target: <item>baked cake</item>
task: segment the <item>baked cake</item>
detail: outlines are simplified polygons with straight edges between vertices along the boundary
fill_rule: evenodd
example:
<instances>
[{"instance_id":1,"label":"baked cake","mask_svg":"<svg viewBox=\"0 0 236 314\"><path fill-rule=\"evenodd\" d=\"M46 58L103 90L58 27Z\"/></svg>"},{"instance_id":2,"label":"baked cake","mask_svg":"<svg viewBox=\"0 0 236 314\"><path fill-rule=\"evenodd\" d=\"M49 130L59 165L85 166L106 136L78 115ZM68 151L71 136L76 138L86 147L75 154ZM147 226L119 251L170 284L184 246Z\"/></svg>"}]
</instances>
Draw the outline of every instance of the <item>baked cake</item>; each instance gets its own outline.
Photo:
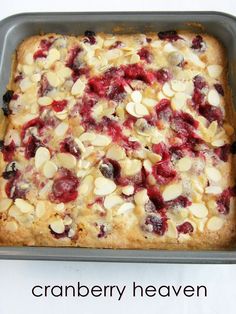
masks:
<instances>
[{"instance_id":1,"label":"baked cake","mask_svg":"<svg viewBox=\"0 0 236 314\"><path fill-rule=\"evenodd\" d=\"M83 36L65 36L57 34L49 34L27 38L17 49L11 78L8 89L3 98L3 109L1 113L0 192L0 245L63 246L110 248L169 249L211 249L233 247L236 235L236 222L234 200L236 193L233 168L233 155L236 151L233 122L234 116L227 79L227 66L224 49L216 39L208 35L179 31L166 31L152 34L112 35L86 31Z\"/></svg>"}]
</instances>

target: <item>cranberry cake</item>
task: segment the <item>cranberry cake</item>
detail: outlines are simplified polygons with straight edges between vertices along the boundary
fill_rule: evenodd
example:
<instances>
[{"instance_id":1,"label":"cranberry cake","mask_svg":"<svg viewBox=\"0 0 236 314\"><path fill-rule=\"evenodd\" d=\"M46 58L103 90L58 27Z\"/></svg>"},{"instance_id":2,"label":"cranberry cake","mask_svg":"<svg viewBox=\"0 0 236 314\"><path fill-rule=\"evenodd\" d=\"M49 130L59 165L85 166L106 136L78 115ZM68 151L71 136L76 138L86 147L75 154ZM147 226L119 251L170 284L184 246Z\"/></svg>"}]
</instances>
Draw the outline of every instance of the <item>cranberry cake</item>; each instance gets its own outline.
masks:
<instances>
[{"instance_id":1,"label":"cranberry cake","mask_svg":"<svg viewBox=\"0 0 236 314\"><path fill-rule=\"evenodd\" d=\"M11 79L7 91L3 97L3 108L0 118L1 133L0 156L0 245L57 246L156 249L215 249L233 246L236 237L236 222L234 201L236 194L233 166L233 160L236 147L234 140L234 115L227 79L227 66L224 49L216 39L208 35L179 31L166 31L150 34L116 35L87 31L81 36L65 36L57 34L49 34L27 38L17 49Z\"/></svg>"}]
</instances>

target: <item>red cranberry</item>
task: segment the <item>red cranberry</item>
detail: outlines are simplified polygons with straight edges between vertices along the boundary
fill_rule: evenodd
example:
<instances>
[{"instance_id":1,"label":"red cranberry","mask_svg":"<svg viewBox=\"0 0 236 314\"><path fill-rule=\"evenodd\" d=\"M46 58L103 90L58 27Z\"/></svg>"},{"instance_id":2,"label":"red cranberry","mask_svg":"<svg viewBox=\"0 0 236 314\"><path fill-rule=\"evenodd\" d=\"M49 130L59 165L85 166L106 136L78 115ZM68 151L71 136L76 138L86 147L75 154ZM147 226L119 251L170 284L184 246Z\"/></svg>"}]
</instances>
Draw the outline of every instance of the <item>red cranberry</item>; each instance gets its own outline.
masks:
<instances>
[{"instance_id":1,"label":"red cranberry","mask_svg":"<svg viewBox=\"0 0 236 314\"><path fill-rule=\"evenodd\" d=\"M36 138L35 136L31 135L30 137L29 135L28 141L23 145L25 148L25 158L28 159L35 157L36 149L37 151L38 147L42 146L41 141Z\"/></svg>"},{"instance_id":2,"label":"red cranberry","mask_svg":"<svg viewBox=\"0 0 236 314\"><path fill-rule=\"evenodd\" d=\"M67 104L67 100L57 100L59 101L54 100L51 105L53 110L56 112L60 112L63 111Z\"/></svg>"},{"instance_id":3,"label":"red cranberry","mask_svg":"<svg viewBox=\"0 0 236 314\"><path fill-rule=\"evenodd\" d=\"M79 158L81 157L81 153L80 149L76 143L73 138L65 138L64 141L60 143L60 151L65 153L69 153L73 155L77 158Z\"/></svg>"},{"instance_id":4,"label":"red cranberry","mask_svg":"<svg viewBox=\"0 0 236 314\"><path fill-rule=\"evenodd\" d=\"M153 72L145 70L141 64L128 64L130 65L123 66L125 78L126 79L136 80L140 80L148 84L152 84L155 78L155 76Z\"/></svg>"},{"instance_id":5,"label":"red cranberry","mask_svg":"<svg viewBox=\"0 0 236 314\"><path fill-rule=\"evenodd\" d=\"M155 72L155 74L156 78L159 83L163 84L171 79L172 75L170 74L169 70L165 69L159 69L159 70Z\"/></svg>"},{"instance_id":6,"label":"red cranberry","mask_svg":"<svg viewBox=\"0 0 236 314\"><path fill-rule=\"evenodd\" d=\"M52 230L51 226L49 226L50 231L53 236L57 239L59 239L63 238L68 237L69 232L70 228L69 226L65 226L65 230L61 233L56 233L56 232Z\"/></svg>"},{"instance_id":7,"label":"red cranberry","mask_svg":"<svg viewBox=\"0 0 236 314\"><path fill-rule=\"evenodd\" d=\"M33 58L35 60L39 58L46 58L47 56L47 55L46 51L44 51L41 49L38 50L34 53Z\"/></svg>"},{"instance_id":8,"label":"red cranberry","mask_svg":"<svg viewBox=\"0 0 236 314\"><path fill-rule=\"evenodd\" d=\"M161 142L157 144L154 144L152 147L153 152L161 156L162 157L162 161L165 160L169 160L170 158L169 150L167 146L164 142Z\"/></svg>"},{"instance_id":9,"label":"red cranberry","mask_svg":"<svg viewBox=\"0 0 236 314\"><path fill-rule=\"evenodd\" d=\"M15 141L10 141L12 142L8 145L4 145L1 150L2 152L4 161L9 162L11 162L13 159L15 152L16 146L14 142Z\"/></svg>"},{"instance_id":10,"label":"red cranberry","mask_svg":"<svg viewBox=\"0 0 236 314\"><path fill-rule=\"evenodd\" d=\"M223 191L219 197L217 201L217 206L218 210L221 214L225 214L225 215L229 213L230 207L230 201L231 197L235 197L236 195L236 187L232 187L234 188L228 188Z\"/></svg>"},{"instance_id":11,"label":"red cranberry","mask_svg":"<svg viewBox=\"0 0 236 314\"><path fill-rule=\"evenodd\" d=\"M207 85L206 81L205 80L202 76L198 75L196 75L193 79L194 87L200 90L206 87Z\"/></svg>"},{"instance_id":12,"label":"red cranberry","mask_svg":"<svg viewBox=\"0 0 236 314\"><path fill-rule=\"evenodd\" d=\"M186 208L186 207L191 205L191 201L186 197L181 195L182 196L180 196L173 200L166 202L166 206L169 208L172 208L176 206L177 207Z\"/></svg>"},{"instance_id":13,"label":"red cranberry","mask_svg":"<svg viewBox=\"0 0 236 314\"><path fill-rule=\"evenodd\" d=\"M81 72L79 68L80 66L77 59L78 56L82 50L79 46L74 46L69 52L69 54L66 62L66 66L70 68L73 71L72 76L74 80L75 81L81 74Z\"/></svg>"},{"instance_id":14,"label":"red cranberry","mask_svg":"<svg viewBox=\"0 0 236 314\"><path fill-rule=\"evenodd\" d=\"M189 114L185 112L181 112L175 111L172 117L171 122L171 128L176 132L181 135L186 136L184 137L189 137L189 133L193 131L193 130L197 128L199 123Z\"/></svg>"},{"instance_id":15,"label":"red cranberry","mask_svg":"<svg viewBox=\"0 0 236 314\"><path fill-rule=\"evenodd\" d=\"M184 222L184 223L178 226L177 225L177 230L179 233L188 234L193 232L194 230L194 229L191 223L189 222Z\"/></svg>"},{"instance_id":16,"label":"red cranberry","mask_svg":"<svg viewBox=\"0 0 236 314\"><path fill-rule=\"evenodd\" d=\"M168 31L163 31L158 33L158 35L159 39L164 40L170 41L171 42L179 40L177 39L182 39L177 33L175 30L170 30Z\"/></svg>"},{"instance_id":17,"label":"red cranberry","mask_svg":"<svg viewBox=\"0 0 236 314\"><path fill-rule=\"evenodd\" d=\"M33 56L34 60L36 60L38 58L45 58L47 55L47 53L51 46L53 42L49 40L45 39L42 39L40 43L40 49L35 52Z\"/></svg>"},{"instance_id":18,"label":"red cranberry","mask_svg":"<svg viewBox=\"0 0 236 314\"><path fill-rule=\"evenodd\" d=\"M95 35L96 36L95 32L91 31L85 31L84 35L87 37L84 39L85 44L86 43L91 43L89 44L93 45L97 42L96 41Z\"/></svg>"},{"instance_id":19,"label":"red cranberry","mask_svg":"<svg viewBox=\"0 0 236 314\"><path fill-rule=\"evenodd\" d=\"M221 125L223 121L223 114L221 109L215 106L209 105L211 104L206 103L206 104L199 106L199 114L200 114L206 118L209 122L217 121L219 125Z\"/></svg>"},{"instance_id":20,"label":"red cranberry","mask_svg":"<svg viewBox=\"0 0 236 314\"><path fill-rule=\"evenodd\" d=\"M100 225L99 230L100 228L98 235L97 236L98 238L102 238L107 236L106 228L105 225L101 224L103 225Z\"/></svg>"},{"instance_id":21,"label":"red cranberry","mask_svg":"<svg viewBox=\"0 0 236 314\"><path fill-rule=\"evenodd\" d=\"M44 75L42 75L41 78L40 82L40 86L38 92L39 97L43 97L44 96L53 89L51 85L49 83L46 76Z\"/></svg>"},{"instance_id":22,"label":"red cranberry","mask_svg":"<svg viewBox=\"0 0 236 314\"><path fill-rule=\"evenodd\" d=\"M17 198L26 199L26 194L27 190L23 189L22 190L19 186L18 179L20 175L20 173L21 172L17 171L15 176L8 180L8 181L5 187L5 191L8 198L15 200Z\"/></svg>"},{"instance_id":23,"label":"red cranberry","mask_svg":"<svg viewBox=\"0 0 236 314\"><path fill-rule=\"evenodd\" d=\"M11 111L9 107L9 104L13 97L14 93L12 90L7 90L7 91L3 96L3 105L2 109L5 116L9 116L11 113Z\"/></svg>"},{"instance_id":24,"label":"red cranberry","mask_svg":"<svg viewBox=\"0 0 236 314\"><path fill-rule=\"evenodd\" d=\"M222 146L215 149L214 148L214 152L222 161L227 162L228 160L228 158L231 151L232 153L231 149L230 144L226 144Z\"/></svg>"},{"instance_id":25,"label":"red cranberry","mask_svg":"<svg viewBox=\"0 0 236 314\"><path fill-rule=\"evenodd\" d=\"M8 180L12 178L17 176L17 174L18 170L16 169L15 162L12 163L6 167L5 171L2 173L2 177L6 180ZM8 169L11 168L10 170Z\"/></svg>"},{"instance_id":26,"label":"red cranberry","mask_svg":"<svg viewBox=\"0 0 236 314\"><path fill-rule=\"evenodd\" d=\"M221 84L217 83L215 84L214 85L214 86L216 90L220 95L224 96L224 90Z\"/></svg>"},{"instance_id":27,"label":"red cranberry","mask_svg":"<svg viewBox=\"0 0 236 314\"><path fill-rule=\"evenodd\" d=\"M151 63L152 61L152 56L148 48L144 47L140 49L137 54L140 56L140 59L146 61L147 63Z\"/></svg>"},{"instance_id":28,"label":"red cranberry","mask_svg":"<svg viewBox=\"0 0 236 314\"><path fill-rule=\"evenodd\" d=\"M69 203L67 202L73 201L77 198L78 194L77 187L78 189L79 182L78 180L71 172L67 171L67 174L56 179L54 181L52 188L52 192L53 194L52 199L58 202Z\"/></svg>"},{"instance_id":29,"label":"red cranberry","mask_svg":"<svg viewBox=\"0 0 236 314\"><path fill-rule=\"evenodd\" d=\"M158 235L164 235L168 227L167 222L167 218L160 218L156 216L152 215L148 215L150 216L147 216L145 221L145 225L151 225L153 229L153 231L152 232Z\"/></svg>"},{"instance_id":30,"label":"red cranberry","mask_svg":"<svg viewBox=\"0 0 236 314\"><path fill-rule=\"evenodd\" d=\"M24 124L21 131L21 137L23 141L27 131L28 130L33 127L35 127L39 130L44 127L44 122L39 118L35 118L31 120Z\"/></svg>"},{"instance_id":31,"label":"red cranberry","mask_svg":"<svg viewBox=\"0 0 236 314\"><path fill-rule=\"evenodd\" d=\"M117 180L120 176L121 172L121 168L119 163L117 161L107 158L106 159L105 158L99 168L99 169L105 178L113 179Z\"/></svg>"},{"instance_id":32,"label":"red cranberry","mask_svg":"<svg viewBox=\"0 0 236 314\"><path fill-rule=\"evenodd\" d=\"M151 202L155 207L155 211L160 212L158 211L163 211L165 208L165 203L161 194L159 190L156 186L152 186L154 187L148 187L147 191L149 198Z\"/></svg>"},{"instance_id":33,"label":"red cranberry","mask_svg":"<svg viewBox=\"0 0 236 314\"><path fill-rule=\"evenodd\" d=\"M166 99L161 99L163 100L160 100L155 109L156 109L157 118L160 119L167 121L170 121L170 119L172 115L172 110L170 106L170 100Z\"/></svg>"},{"instance_id":34,"label":"red cranberry","mask_svg":"<svg viewBox=\"0 0 236 314\"><path fill-rule=\"evenodd\" d=\"M121 48L123 44L122 41L116 41L114 44L109 47L109 49L112 49Z\"/></svg>"},{"instance_id":35,"label":"red cranberry","mask_svg":"<svg viewBox=\"0 0 236 314\"><path fill-rule=\"evenodd\" d=\"M175 179L176 175L176 172L172 167L171 163L167 160L168 161L161 161L157 163L153 166L153 174L158 184L167 184Z\"/></svg>"},{"instance_id":36,"label":"red cranberry","mask_svg":"<svg viewBox=\"0 0 236 314\"><path fill-rule=\"evenodd\" d=\"M206 45L204 41L203 40L202 36L198 35L197 34L195 38L193 38L192 43L192 44L191 48L200 52L204 52L206 49Z\"/></svg>"}]
</instances>

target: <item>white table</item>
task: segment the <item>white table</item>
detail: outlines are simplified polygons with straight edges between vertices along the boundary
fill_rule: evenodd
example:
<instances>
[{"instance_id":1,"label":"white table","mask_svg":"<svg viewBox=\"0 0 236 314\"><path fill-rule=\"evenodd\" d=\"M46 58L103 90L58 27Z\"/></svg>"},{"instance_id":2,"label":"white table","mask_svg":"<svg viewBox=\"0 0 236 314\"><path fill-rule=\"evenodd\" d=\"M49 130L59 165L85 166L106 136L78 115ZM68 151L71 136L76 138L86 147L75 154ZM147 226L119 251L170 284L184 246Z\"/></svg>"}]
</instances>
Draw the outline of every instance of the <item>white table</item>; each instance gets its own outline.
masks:
<instances>
[{"instance_id":1,"label":"white table","mask_svg":"<svg viewBox=\"0 0 236 314\"><path fill-rule=\"evenodd\" d=\"M182 265L138 264L122 264L69 262L7 261L0 261L0 314L7 314L52 314L76 313L87 314L105 314L109 313L116 314L120 313L139 314L144 313L159 314L221 314L225 313L230 314L236 313L235 307L236 293L236 265ZM139 11L148 10L216 10L236 14L236 4L235 0L212 1L208 0L201 1L177 0L162 1L158 0L121 0L117 1L97 0L80 1L76 0L56 1L41 0L37 1L23 0L15 0L7 1L1 0L0 19L12 14L23 12L42 11L112 11L133 10ZM85 298L79 297L34 297L31 291L34 285L77 285L78 280L82 284L90 286L98 285L102 286L109 285L127 286L122 298L118 302L116 293L111 297L97 297L89 296ZM157 287L164 285L179 287L189 285L195 286L200 285L206 285L208 297L193 297L189 298L182 295L175 297L132 297L132 285L133 281L144 287L150 285ZM40 293L39 287L35 292ZM53 291L57 294L58 290Z\"/></svg>"}]
</instances>

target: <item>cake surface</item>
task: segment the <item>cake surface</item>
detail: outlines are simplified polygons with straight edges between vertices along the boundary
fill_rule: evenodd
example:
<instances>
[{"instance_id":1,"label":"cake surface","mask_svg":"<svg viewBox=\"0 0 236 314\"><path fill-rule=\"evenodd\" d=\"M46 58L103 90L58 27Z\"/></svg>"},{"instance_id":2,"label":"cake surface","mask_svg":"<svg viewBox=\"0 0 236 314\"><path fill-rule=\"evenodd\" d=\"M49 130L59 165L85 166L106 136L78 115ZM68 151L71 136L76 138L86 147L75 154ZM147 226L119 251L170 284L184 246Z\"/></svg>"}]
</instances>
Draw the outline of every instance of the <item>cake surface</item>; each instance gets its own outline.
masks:
<instances>
[{"instance_id":1,"label":"cake surface","mask_svg":"<svg viewBox=\"0 0 236 314\"><path fill-rule=\"evenodd\" d=\"M235 118L227 78L227 63L224 50L216 39L206 34L197 34L181 31L168 31L155 34L113 35L88 31L82 36L64 36L57 34L49 34L27 38L17 49L11 80L3 100L3 110L0 115L1 140L0 157L0 245L56 246L71 246L109 248L170 249L212 249L232 247L236 239L236 221L234 201L236 194L233 163L236 147L233 122Z\"/></svg>"}]
</instances>

